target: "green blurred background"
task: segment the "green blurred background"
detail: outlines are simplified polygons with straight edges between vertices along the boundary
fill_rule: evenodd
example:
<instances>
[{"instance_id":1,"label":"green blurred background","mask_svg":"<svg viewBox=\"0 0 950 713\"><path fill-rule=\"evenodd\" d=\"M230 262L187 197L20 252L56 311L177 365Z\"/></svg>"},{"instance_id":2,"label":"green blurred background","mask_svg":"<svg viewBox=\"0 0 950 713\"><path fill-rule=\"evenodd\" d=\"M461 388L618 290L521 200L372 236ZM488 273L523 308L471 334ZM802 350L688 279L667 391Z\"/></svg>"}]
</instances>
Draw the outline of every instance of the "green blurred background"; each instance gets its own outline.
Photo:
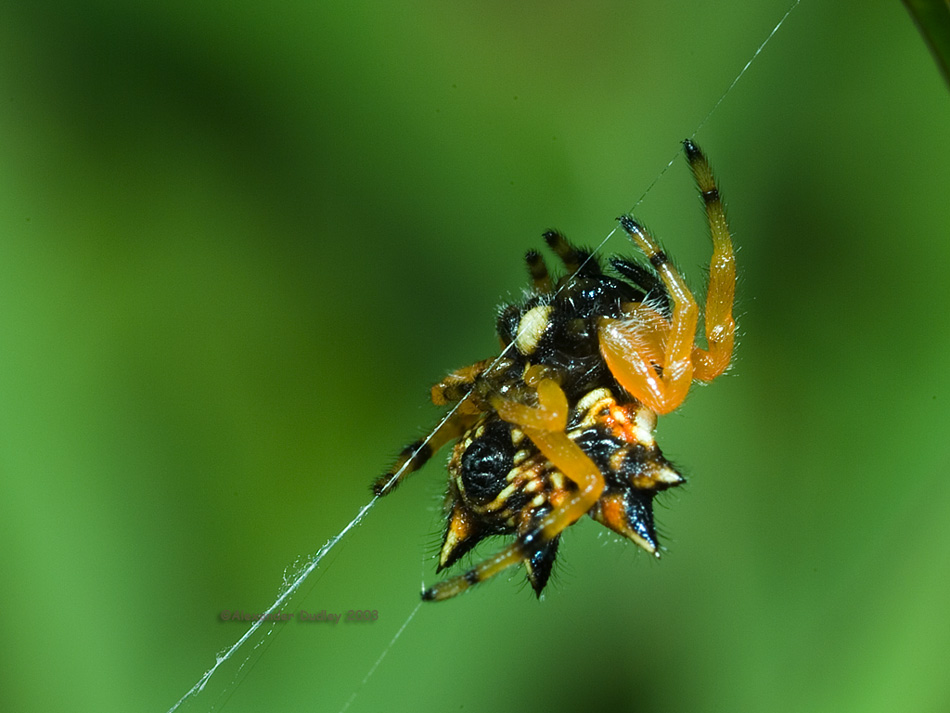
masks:
<instances>
[{"instance_id":1,"label":"green blurred background","mask_svg":"<svg viewBox=\"0 0 950 713\"><path fill-rule=\"evenodd\" d=\"M165 711L247 627L218 619L221 609L263 610L274 600L288 571L342 528L369 499L369 483L401 448L437 420L427 389L447 371L495 353L494 309L525 285L521 256L552 226L589 245L598 243L676 156L637 209L701 290L709 248L700 207L679 150L788 7L786 1L629 3L89 2L7 3L0 13L0 606L4 623L0 710ZM445 474L436 462L375 508L330 556L287 610L376 609L374 624L282 624L239 654L185 709L338 711L357 692L350 711L449 710L932 711L950 708L949 437L950 95L908 15L897 0L854 8L805 0L695 137L716 167L739 248L741 342L733 371L660 423L659 442L691 479L687 488L664 497L658 516L669 552L657 563L587 519L566 535L556 580L540 605L517 572L454 601L422 608L364 686L363 680L433 580ZM606 250L630 251L618 235Z\"/></svg>"}]
</instances>

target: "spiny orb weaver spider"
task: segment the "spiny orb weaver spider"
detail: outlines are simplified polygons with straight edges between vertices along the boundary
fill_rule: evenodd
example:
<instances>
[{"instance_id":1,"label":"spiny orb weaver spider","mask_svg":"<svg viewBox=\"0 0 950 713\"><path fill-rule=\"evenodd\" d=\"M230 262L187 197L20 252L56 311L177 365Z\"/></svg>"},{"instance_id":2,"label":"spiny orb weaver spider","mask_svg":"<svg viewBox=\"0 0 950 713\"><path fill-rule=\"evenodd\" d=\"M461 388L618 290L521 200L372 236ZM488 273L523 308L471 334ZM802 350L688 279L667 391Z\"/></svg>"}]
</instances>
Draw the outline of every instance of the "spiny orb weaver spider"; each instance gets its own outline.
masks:
<instances>
[{"instance_id":1,"label":"spiny orb weaver spider","mask_svg":"<svg viewBox=\"0 0 950 713\"><path fill-rule=\"evenodd\" d=\"M733 250L723 206L707 158L691 140L685 140L685 154L703 200L713 243L704 319L707 349L694 345L699 310L693 295L654 238L629 216L617 220L649 262L650 268L615 255L609 262L617 276L606 275L594 254L571 245L562 234L551 230L543 237L569 272L553 281L541 255L532 249L525 256L533 287L524 302L503 307L496 325L503 349L501 355L455 371L431 389L435 405L455 404L455 409L429 437L407 446L392 467L374 483L374 493L385 495L410 473L422 467L439 447L456 440L448 465L449 481L445 504L447 523L437 572L451 566L486 536L515 535L511 545L459 576L440 582L421 594L426 601L446 600L514 565L524 563L529 581L539 598L549 578L562 532L586 514L658 557L659 551L651 504L656 493L685 481L663 456L653 437L657 416L671 412L683 402L693 381L709 382L727 370L733 352L735 271Z\"/></svg>"}]
</instances>

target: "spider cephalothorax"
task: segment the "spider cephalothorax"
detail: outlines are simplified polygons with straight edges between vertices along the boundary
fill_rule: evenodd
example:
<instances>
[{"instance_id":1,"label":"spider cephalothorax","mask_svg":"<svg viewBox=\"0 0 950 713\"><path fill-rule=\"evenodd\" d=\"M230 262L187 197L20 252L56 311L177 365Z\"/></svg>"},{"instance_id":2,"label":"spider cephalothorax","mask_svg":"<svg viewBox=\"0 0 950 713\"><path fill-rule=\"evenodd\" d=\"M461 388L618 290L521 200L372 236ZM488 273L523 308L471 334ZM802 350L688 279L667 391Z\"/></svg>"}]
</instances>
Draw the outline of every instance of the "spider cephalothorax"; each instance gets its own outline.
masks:
<instances>
[{"instance_id":1,"label":"spider cephalothorax","mask_svg":"<svg viewBox=\"0 0 950 713\"><path fill-rule=\"evenodd\" d=\"M683 401L693 380L708 382L725 371L732 355L735 326L732 314L735 279L733 249L719 193L704 155L689 139L683 146L704 202L714 247L705 310L706 350L694 344L699 311L694 298L655 240L633 218L621 217L620 224L648 260L650 268L617 256L611 259L612 276L590 252L576 248L554 230L544 237L568 270L566 276L554 281L539 253L530 250L525 257L534 287L523 303L502 308L497 323L503 354L458 370L433 387L432 398L437 405L455 404L450 414L429 437L408 446L392 468L374 483L376 495L386 494L407 474L418 469L444 444L457 440L449 464L449 487L446 499L447 524L438 570L450 566L486 536L513 535L515 540L505 549L461 575L423 591L424 600L447 599L513 565L524 562L532 586L540 596L550 574L562 531L586 514L654 554L660 552L653 523L652 502L657 492L684 482L653 441L656 415L671 412Z\"/></svg>"}]
</instances>

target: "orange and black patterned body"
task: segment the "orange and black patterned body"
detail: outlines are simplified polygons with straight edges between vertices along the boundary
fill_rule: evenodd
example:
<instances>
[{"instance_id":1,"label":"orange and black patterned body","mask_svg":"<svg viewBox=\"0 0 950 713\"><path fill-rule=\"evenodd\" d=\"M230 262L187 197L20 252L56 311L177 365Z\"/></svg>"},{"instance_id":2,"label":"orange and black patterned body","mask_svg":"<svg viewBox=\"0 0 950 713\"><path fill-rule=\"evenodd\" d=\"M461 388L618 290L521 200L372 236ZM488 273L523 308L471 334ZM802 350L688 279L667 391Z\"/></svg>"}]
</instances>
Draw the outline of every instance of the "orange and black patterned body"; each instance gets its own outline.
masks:
<instances>
[{"instance_id":1,"label":"orange and black patterned body","mask_svg":"<svg viewBox=\"0 0 950 713\"><path fill-rule=\"evenodd\" d=\"M433 403L454 406L430 436L406 447L394 466L373 484L376 495L388 494L408 474L420 468L442 445L456 441L449 464L446 529L438 569L448 568L486 537L501 535L515 538L506 548L463 573L423 591L424 600L445 600L515 565L524 563L529 581L539 596L547 583L563 531L586 514L651 553L660 554L651 510L656 493L684 482L653 440L657 417L680 406L694 380L709 382L729 367L736 326L732 315L735 279L733 249L720 196L704 154L689 140L684 149L707 213L713 247L705 310L705 349L694 343L700 309L683 279L653 237L629 216L618 220L646 260L646 265L615 255L608 272L592 252L575 247L556 231L547 232L544 239L568 271L555 280L538 251L528 251L526 261L533 288L522 302L502 308L495 326L504 351L496 358L483 360L454 372L432 388Z\"/></svg>"},{"instance_id":2,"label":"orange and black patterned body","mask_svg":"<svg viewBox=\"0 0 950 713\"><path fill-rule=\"evenodd\" d=\"M438 569L449 567L485 537L496 535L521 535L529 532L570 493L577 490L577 485L549 461L523 432L493 414L486 414L456 442L448 467L450 477L446 505L447 523ZM595 463L605 479L604 491L588 515L654 555L658 549L651 504L656 493L685 481L663 456L652 437L656 414L636 402L619 403L609 389L601 388L591 391L572 408L567 434ZM538 595L547 584L560 538L556 537L525 559L529 580Z\"/></svg>"}]
</instances>

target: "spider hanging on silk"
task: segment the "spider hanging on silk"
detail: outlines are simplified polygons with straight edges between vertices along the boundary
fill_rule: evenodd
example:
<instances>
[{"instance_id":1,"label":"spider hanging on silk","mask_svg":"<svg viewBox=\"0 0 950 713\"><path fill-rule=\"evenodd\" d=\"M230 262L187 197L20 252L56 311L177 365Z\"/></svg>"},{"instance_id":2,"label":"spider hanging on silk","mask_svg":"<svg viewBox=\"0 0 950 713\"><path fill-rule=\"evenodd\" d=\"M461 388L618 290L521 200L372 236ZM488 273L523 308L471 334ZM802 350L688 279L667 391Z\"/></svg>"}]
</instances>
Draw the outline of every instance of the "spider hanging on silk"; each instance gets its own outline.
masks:
<instances>
[{"instance_id":1,"label":"spider hanging on silk","mask_svg":"<svg viewBox=\"0 0 950 713\"><path fill-rule=\"evenodd\" d=\"M543 238L567 269L567 275L553 280L541 255L532 249L525 256L533 287L524 302L503 307L496 323L503 354L457 370L431 388L435 405L455 405L455 410L429 437L407 446L392 467L373 484L376 495L386 495L410 473L421 468L442 445L456 441L448 464L447 521L437 571L450 567L485 537L510 534L515 539L504 549L456 577L442 581L423 591L424 601L447 600L521 562L538 597L549 579L561 533L585 514L658 557L659 549L651 506L657 492L682 484L685 480L663 456L653 437L657 416L669 413L681 405L694 381L709 382L727 370L734 346L735 261L723 205L706 157L691 140L685 140L685 154L704 203L713 245L704 317L706 349L694 344L699 311L695 298L654 238L630 216L617 219L650 267L619 256L610 257L610 273L591 252L574 246L559 232L547 232Z\"/></svg>"}]
</instances>

